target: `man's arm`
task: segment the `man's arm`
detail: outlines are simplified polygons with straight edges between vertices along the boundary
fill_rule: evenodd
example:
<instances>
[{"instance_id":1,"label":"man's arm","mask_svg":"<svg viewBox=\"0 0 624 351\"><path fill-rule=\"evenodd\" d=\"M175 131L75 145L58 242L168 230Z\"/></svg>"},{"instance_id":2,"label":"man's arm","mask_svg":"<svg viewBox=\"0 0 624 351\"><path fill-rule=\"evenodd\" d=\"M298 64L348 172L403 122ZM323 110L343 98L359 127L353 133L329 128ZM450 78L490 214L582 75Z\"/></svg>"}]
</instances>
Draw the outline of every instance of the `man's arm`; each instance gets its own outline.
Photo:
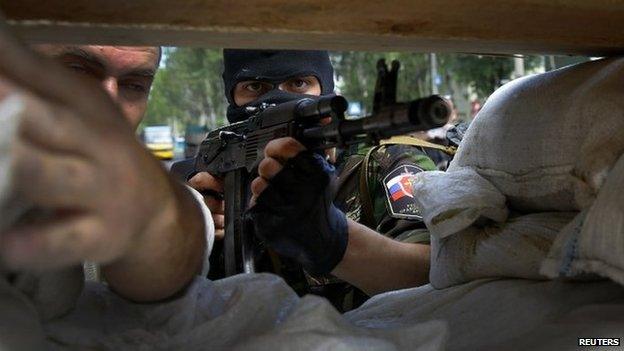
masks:
<instances>
[{"instance_id":1,"label":"man's arm","mask_svg":"<svg viewBox=\"0 0 624 351\"><path fill-rule=\"evenodd\" d=\"M131 300L147 302L160 300L173 295L190 282L201 271L207 246L205 231L211 232L211 228L204 227L212 224L210 220L204 222L198 202L185 188L177 184L171 184L175 196L162 205L161 209L148 226L144 234L127 251L124 255L115 261L102 267L102 273L112 289L121 295Z\"/></svg>"},{"instance_id":2,"label":"man's arm","mask_svg":"<svg viewBox=\"0 0 624 351\"><path fill-rule=\"evenodd\" d=\"M359 288L369 295L375 294L387 291L418 286L428 283L429 278L430 254L430 249L428 245L405 243L399 242L382 235L355 221L348 220L349 234L348 244L345 254L340 262L331 273L337 277L350 283Z\"/></svg>"},{"instance_id":3,"label":"man's arm","mask_svg":"<svg viewBox=\"0 0 624 351\"><path fill-rule=\"evenodd\" d=\"M19 271L48 270L89 261L101 264L112 287L124 297L138 301L151 301L167 298L187 285L198 270L205 244L201 215L196 203L185 190L171 180L162 167L136 140L133 130L115 104L96 84L67 71L56 63L36 55L18 43L0 28L0 101L13 97L19 121L18 134L13 141L13 196L31 211L0 233L0 257L6 266Z\"/></svg>"}]
</instances>

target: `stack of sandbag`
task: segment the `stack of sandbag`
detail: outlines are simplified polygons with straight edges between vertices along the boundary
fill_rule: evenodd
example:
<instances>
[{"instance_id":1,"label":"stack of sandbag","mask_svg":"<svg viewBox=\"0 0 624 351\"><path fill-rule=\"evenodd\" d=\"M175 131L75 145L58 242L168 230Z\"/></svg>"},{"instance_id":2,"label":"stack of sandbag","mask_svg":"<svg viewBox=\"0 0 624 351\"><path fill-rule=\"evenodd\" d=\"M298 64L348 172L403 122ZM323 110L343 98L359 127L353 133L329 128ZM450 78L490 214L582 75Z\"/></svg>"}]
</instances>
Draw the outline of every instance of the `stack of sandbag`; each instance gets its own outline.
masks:
<instances>
[{"instance_id":1,"label":"stack of sandbag","mask_svg":"<svg viewBox=\"0 0 624 351\"><path fill-rule=\"evenodd\" d=\"M414 190L425 221L432 234L432 264L430 280L433 286L442 288L480 278L507 277L547 279L539 269L553 242L570 222L591 205L605 182L611 169L624 150L624 84L620 84L624 71L624 59L614 58L594 61L516 80L504 86L491 96L468 130L455 158L446 173L424 172L414 177Z\"/></svg>"}]
</instances>

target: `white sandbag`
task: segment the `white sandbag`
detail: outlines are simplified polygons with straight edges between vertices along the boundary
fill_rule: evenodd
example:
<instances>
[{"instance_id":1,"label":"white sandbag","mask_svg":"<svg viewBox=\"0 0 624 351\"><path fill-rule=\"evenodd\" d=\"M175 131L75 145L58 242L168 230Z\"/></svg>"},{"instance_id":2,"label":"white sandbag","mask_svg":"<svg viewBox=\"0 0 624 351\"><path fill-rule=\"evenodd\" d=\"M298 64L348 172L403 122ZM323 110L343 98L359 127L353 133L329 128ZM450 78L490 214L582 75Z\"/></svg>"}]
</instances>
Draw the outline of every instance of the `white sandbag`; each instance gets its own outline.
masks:
<instances>
[{"instance_id":1,"label":"white sandbag","mask_svg":"<svg viewBox=\"0 0 624 351\"><path fill-rule=\"evenodd\" d=\"M0 273L0 350L5 351L36 351L45 350L44 343L44 336L37 312L34 307L25 296L7 282L5 278L5 274Z\"/></svg>"},{"instance_id":2,"label":"white sandbag","mask_svg":"<svg viewBox=\"0 0 624 351\"><path fill-rule=\"evenodd\" d=\"M491 224L484 226L472 226L452 236L442 239L432 236L431 247L431 258L430 281L433 287L440 289L483 278L498 278L503 277L533 279L547 279L540 272L541 263L545 259L554 240L559 232L578 213L574 212L546 212L513 217L503 224Z\"/></svg>"},{"instance_id":3,"label":"white sandbag","mask_svg":"<svg viewBox=\"0 0 624 351\"><path fill-rule=\"evenodd\" d=\"M444 324L427 322L395 330L369 330L351 325L325 300L314 296L299 298L291 288L279 277L267 274L245 274L213 282L202 278L197 278L182 297L167 302L155 304L133 304L113 294L104 285L88 282L75 310L65 317L45 323L45 328L51 350L95 349L100 350L332 350L442 350L446 337Z\"/></svg>"},{"instance_id":4,"label":"white sandbag","mask_svg":"<svg viewBox=\"0 0 624 351\"><path fill-rule=\"evenodd\" d=\"M493 346L490 350L524 351L528 350L535 351L568 350L620 350L624 349L624 322L622 318L624 314L624 304L622 300L609 303L589 304L575 309L554 321L547 322L529 332L518 337ZM597 345L598 339L602 339L603 347L590 347L579 344L580 338L585 339L585 345ZM618 344L620 347L609 346ZM587 341L588 337L594 340Z\"/></svg>"},{"instance_id":5,"label":"white sandbag","mask_svg":"<svg viewBox=\"0 0 624 351\"><path fill-rule=\"evenodd\" d=\"M16 274L13 284L15 288L24 294L30 301L36 309L41 320L44 321L59 317L69 312L75 305L82 290L84 281L83 271L81 266L74 266L47 272L33 273L22 273Z\"/></svg>"},{"instance_id":6,"label":"white sandbag","mask_svg":"<svg viewBox=\"0 0 624 351\"><path fill-rule=\"evenodd\" d=\"M440 238L444 238L460 231L482 219L488 219L498 222L504 222L507 217L508 211L505 205L505 198L495 187L473 170L469 168L458 169L453 172L443 172L435 171L418 173L412 178L413 192L418 195L415 199L420 209L425 223L432 236Z\"/></svg>"},{"instance_id":7,"label":"white sandbag","mask_svg":"<svg viewBox=\"0 0 624 351\"><path fill-rule=\"evenodd\" d=\"M609 278L624 285L624 155L619 160L608 176L605 184L600 191L596 200L590 208L578 216L558 237L543 265L542 270L545 275L552 277L562 276L571 277L592 273Z\"/></svg>"},{"instance_id":8,"label":"white sandbag","mask_svg":"<svg viewBox=\"0 0 624 351\"><path fill-rule=\"evenodd\" d=\"M434 321L427 321L403 328L384 330L366 329L355 326L348 322L325 300L315 296L309 295L303 298L297 309L293 311L288 319L272 332L244 340L236 346L236 350L265 351L282 350L351 350L355 351L364 350L443 350L447 336L445 323Z\"/></svg>"},{"instance_id":9,"label":"white sandbag","mask_svg":"<svg viewBox=\"0 0 624 351\"><path fill-rule=\"evenodd\" d=\"M440 289L481 278L507 277L533 279L545 279L539 272L541 262L546 256L558 232L575 216L577 212L550 212L519 216L506 221L508 213L505 203L505 197L490 183L471 168L463 168L448 172L422 172L413 177L413 189L424 220L431 234L431 258L430 281L433 286Z\"/></svg>"},{"instance_id":10,"label":"white sandbag","mask_svg":"<svg viewBox=\"0 0 624 351\"><path fill-rule=\"evenodd\" d=\"M497 187L507 198L509 208L527 212L580 210L592 202L604 181L609 170L624 150L624 86L621 82L624 75L624 57L598 60L512 81L498 90L490 97L469 128L455 158L450 164L449 171L454 171L460 168L471 167Z\"/></svg>"},{"instance_id":11,"label":"white sandbag","mask_svg":"<svg viewBox=\"0 0 624 351\"><path fill-rule=\"evenodd\" d=\"M438 320L448 325L448 338L446 350L505 350L514 349L517 341L533 336L532 344L551 346L547 350L577 350L577 337L594 337L591 333L576 334L580 329L565 330L562 326L574 322L593 326L587 331L603 330L612 332L611 337L624 338L624 320L619 316L599 313L600 307L617 308L621 311L624 307L624 288L610 281L603 281L587 283L556 281L536 281L521 279L479 280L445 289L439 290L429 285L417 288L391 292L375 296L359 308L344 314L347 319L357 326L385 330L416 325L425 321ZM605 333L596 333L598 338ZM591 309L592 313L583 313ZM577 321L573 318L585 318Z\"/></svg>"}]
</instances>

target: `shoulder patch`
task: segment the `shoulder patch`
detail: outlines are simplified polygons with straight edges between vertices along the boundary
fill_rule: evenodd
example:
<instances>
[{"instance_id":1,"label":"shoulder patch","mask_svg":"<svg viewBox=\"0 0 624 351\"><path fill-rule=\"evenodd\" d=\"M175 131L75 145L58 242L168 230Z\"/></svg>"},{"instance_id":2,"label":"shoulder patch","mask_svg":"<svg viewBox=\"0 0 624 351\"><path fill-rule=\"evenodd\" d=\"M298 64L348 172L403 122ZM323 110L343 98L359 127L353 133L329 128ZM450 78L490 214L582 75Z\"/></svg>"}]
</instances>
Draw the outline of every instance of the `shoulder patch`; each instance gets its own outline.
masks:
<instances>
[{"instance_id":1,"label":"shoulder patch","mask_svg":"<svg viewBox=\"0 0 624 351\"><path fill-rule=\"evenodd\" d=\"M420 220L422 219L420 212L416 204L412 188L412 177L416 174L424 170L416 165L403 165L397 167L385 176L383 183L389 212L391 217L403 219Z\"/></svg>"}]
</instances>

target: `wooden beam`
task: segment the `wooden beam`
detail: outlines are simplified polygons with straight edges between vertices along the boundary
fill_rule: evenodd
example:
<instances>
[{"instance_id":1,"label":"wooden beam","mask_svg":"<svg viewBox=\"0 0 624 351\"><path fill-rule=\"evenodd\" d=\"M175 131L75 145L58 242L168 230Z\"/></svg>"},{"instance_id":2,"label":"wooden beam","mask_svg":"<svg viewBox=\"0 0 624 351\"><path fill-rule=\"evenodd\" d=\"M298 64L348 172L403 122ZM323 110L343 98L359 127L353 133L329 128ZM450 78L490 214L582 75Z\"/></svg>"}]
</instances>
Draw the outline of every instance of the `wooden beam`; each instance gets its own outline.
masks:
<instances>
[{"instance_id":1,"label":"wooden beam","mask_svg":"<svg viewBox=\"0 0 624 351\"><path fill-rule=\"evenodd\" d=\"M45 0L0 0L0 8L15 33L27 41L35 43L47 42L51 43L157 45L263 48L317 48L335 50L414 51L499 53L504 54L527 53L581 54L598 56L624 54L624 1L602 0L412 0L381 1L377 0L134 0Z\"/></svg>"}]
</instances>

